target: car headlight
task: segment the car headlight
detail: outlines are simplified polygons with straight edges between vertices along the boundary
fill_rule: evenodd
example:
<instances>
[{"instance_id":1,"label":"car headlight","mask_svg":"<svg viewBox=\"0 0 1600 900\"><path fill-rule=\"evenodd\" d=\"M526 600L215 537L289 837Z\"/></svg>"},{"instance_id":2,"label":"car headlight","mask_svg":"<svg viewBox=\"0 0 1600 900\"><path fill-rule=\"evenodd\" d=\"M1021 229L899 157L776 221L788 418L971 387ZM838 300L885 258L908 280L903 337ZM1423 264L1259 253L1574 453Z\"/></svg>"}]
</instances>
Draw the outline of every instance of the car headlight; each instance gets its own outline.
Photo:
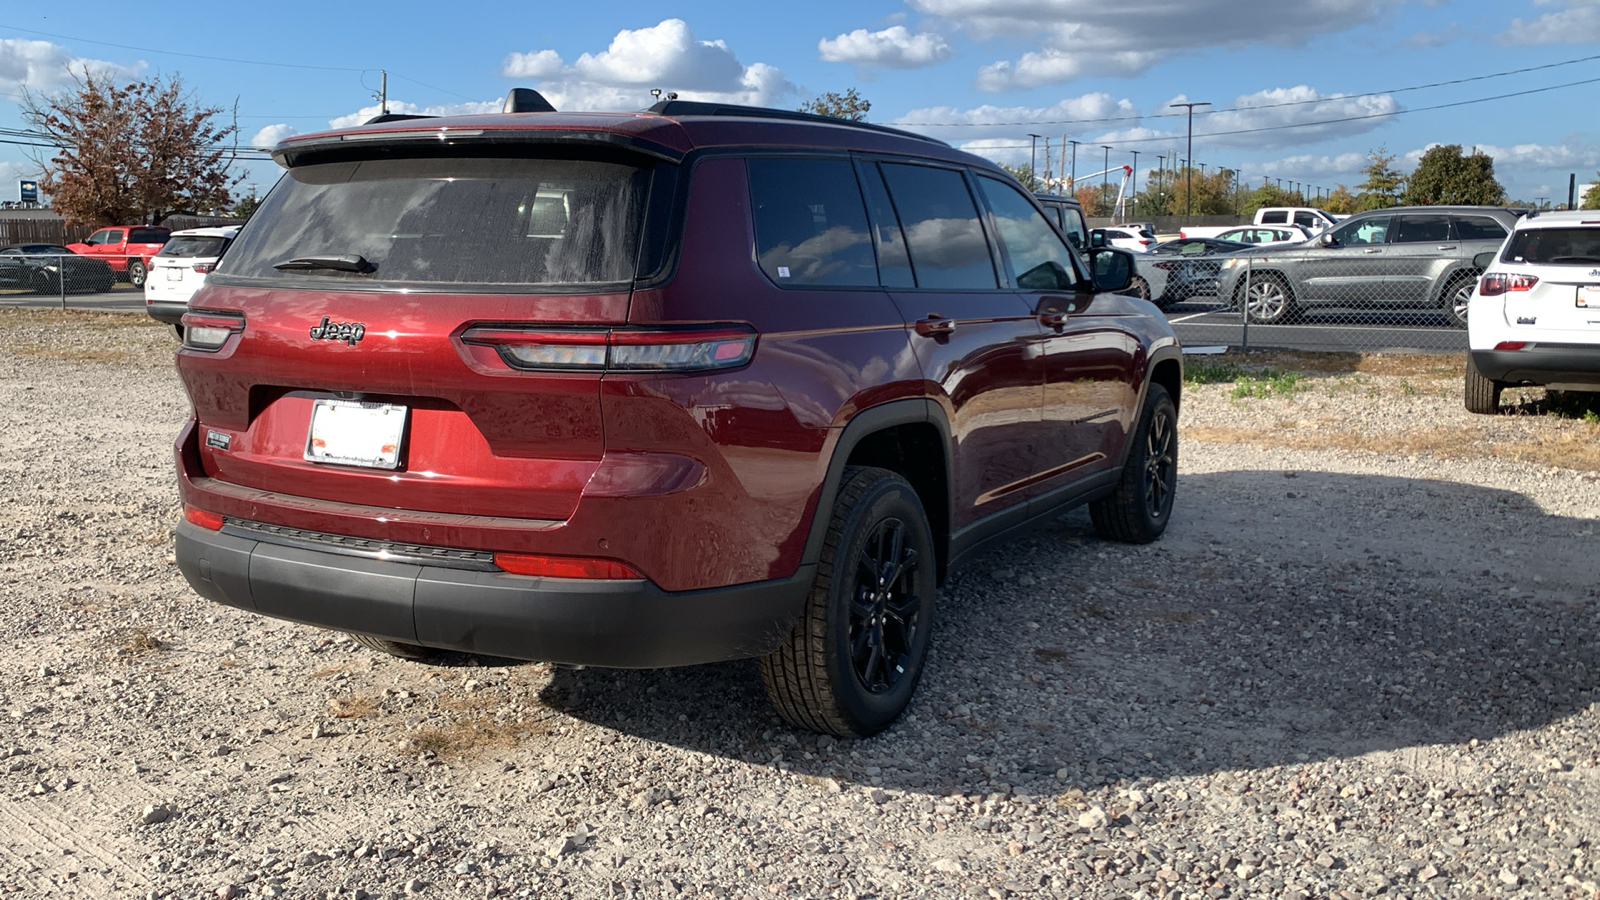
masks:
<instances>
[{"instance_id":1,"label":"car headlight","mask_svg":"<svg viewBox=\"0 0 1600 900\"><path fill-rule=\"evenodd\" d=\"M1232 269L1239 265L1241 261L1238 259L1227 259L1222 262L1221 269Z\"/></svg>"}]
</instances>

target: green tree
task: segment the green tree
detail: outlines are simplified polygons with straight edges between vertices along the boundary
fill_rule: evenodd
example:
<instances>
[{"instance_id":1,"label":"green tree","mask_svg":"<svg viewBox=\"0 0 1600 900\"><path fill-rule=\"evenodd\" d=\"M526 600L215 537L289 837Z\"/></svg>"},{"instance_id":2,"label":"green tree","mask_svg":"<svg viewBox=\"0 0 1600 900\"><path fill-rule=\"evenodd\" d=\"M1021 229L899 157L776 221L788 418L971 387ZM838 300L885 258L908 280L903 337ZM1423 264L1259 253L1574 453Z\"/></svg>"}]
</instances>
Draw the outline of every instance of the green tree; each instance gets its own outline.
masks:
<instances>
[{"instance_id":1,"label":"green tree","mask_svg":"<svg viewBox=\"0 0 1600 900\"><path fill-rule=\"evenodd\" d=\"M1340 184L1318 203L1318 207L1336 215L1349 215L1361 210L1359 199L1344 184Z\"/></svg>"},{"instance_id":2,"label":"green tree","mask_svg":"<svg viewBox=\"0 0 1600 900\"><path fill-rule=\"evenodd\" d=\"M229 172L233 157L225 143L238 129L215 121L224 109L198 105L177 75L123 83L85 71L72 88L48 96L25 90L21 105L23 118L54 147L54 155L45 160L46 150L34 159L43 171L40 190L51 195L53 206L73 221L91 224L146 222L154 225L173 214L196 214L231 206L231 190L242 177Z\"/></svg>"},{"instance_id":3,"label":"green tree","mask_svg":"<svg viewBox=\"0 0 1600 900\"><path fill-rule=\"evenodd\" d=\"M1464 155L1462 145L1437 145L1426 151L1408 180L1402 199L1406 205L1503 205L1506 201L1505 189L1495 178L1492 158L1474 148L1472 152Z\"/></svg>"},{"instance_id":4,"label":"green tree","mask_svg":"<svg viewBox=\"0 0 1600 900\"><path fill-rule=\"evenodd\" d=\"M857 122L865 121L871 106L870 102L859 95L856 88L852 87L843 93L826 92L806 102L799 107L797 111Z\"/></svg>"},{"instance_id":5,"label":"green tree","mask_svg":"<svg viewBox=\"0 0 1600 900\"><path fill-rule=\"evenodd\" d=\"M252 216L261 203L261 199L252 188L249 194L239 197L232 208L228 211L228 215L232 217L247 220Z\"/></svg>"},{"instance_id":6,"label":"green tree","mask_svg":"<svg viewBox=\"0 0 1600 900\"><path fill-rule=\"evenodd\" d=\"M1582 196L1579 203L1579 208L1584 209L1600 209L1600 172L1597 172L1594 180Z\"/></svg>"},{"instance_id":7,"label":"green tree","mask_svg":"<svg viewBox=\"0 0 1600 900\"><path fill-rule=\"evenodd\" d=\"M1405 176L1393 167L1395 156L1387 152L1386 146L1369 152L1369 163L1364 170L1367 180L1358 186L1361 192L1357 199L1361 210L1381 209L1396 205L1405 182Z\"/></svg>"},{"instance_id":8,"label":"green tree","mask_svg":"<svg viewBox=\"0 0 1600 900\"><path fill-rule=\"evenodd\" d=\"M1002 164L1001 168L1011 175L1026 189L1030 191L1041 191L1041 182L1033 168L1027 165L1015 164Z\"/></svg>"}]
</instances>

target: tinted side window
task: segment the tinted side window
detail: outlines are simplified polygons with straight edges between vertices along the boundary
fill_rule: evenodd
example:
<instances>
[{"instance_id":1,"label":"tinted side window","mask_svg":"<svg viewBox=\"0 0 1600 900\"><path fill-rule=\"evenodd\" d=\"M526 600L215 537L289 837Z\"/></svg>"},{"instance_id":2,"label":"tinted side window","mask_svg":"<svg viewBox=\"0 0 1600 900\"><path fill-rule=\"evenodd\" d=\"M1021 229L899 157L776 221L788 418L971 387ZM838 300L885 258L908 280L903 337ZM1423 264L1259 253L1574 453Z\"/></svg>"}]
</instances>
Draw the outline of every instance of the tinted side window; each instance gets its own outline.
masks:
<instances>
[{"instance_id":1,"label":"tinted side window","mask_svg":"<svg viewBox=\"0 0 1600 900\"><path fill-rule=\"evenodd\" d=\"M897 288L914 287L915 283L901 226L876 163L861 163L858 170L872 225L878 261L880 283L885 287Z\"/></svg>"},{"instance_id":2,"label":"tinted side window","mask_svg":"<svg viewBox=\"0 0 1600 900\"><path fill-rule=\"evenodd\" d=\"M1492 218L1480 216L1457 217L1454 222L1458 239L1463 241L1476 240L1484 240L1503 241L1507 233L1506 229Z\"/></svg>"},{"instance_id":3,"label":"tinted side window","mask_svg":"<svg viewBox=\"0 0 1600 900\"><path fill-rule=\"evenodd\" d=\"M1013 285L1026 290L1067 290L1073 285L1070 252L1055 231L1024 195L1004 182L988 177L979 177L978 182L995 220Z\"/></svg>"},{"instance_id":4,"label":"tinted side window","mask_svg":"<svg viewBox=\"0 0 1600 900\"><path fill-rule=\"evenodd\" d=\"M166 242L170 236L170 231L163 228L136 228L130 230L128 239L130 243L149 243L160 244Z\"/></svg>"},{"instance_id":5,"label":"tinted side window","mask_svg":"<svg viewBox=\"0 0 1600 900\"><path fill-rule=\"evenodd\" d=\"M1281 210L1264 212L1261 218L1261 224L1279 224L1287 222L1287 212Z\"/></svg>"},{"instance_id":6,"label":"tinted side window","mask_svg":"<svg viewBox=\"0 0 1600 900\"><path fill-rule=\"evenodd\" d=\"M115 242L115 237L113 232L109 230L103 230L96 232L86 239L85 243L91 245L97 245Z\"/></svg>"},{"instance_id":7,"label":"tinted side window","mask_svg":"<svg viewBox=\"0 0 1600 900\"><path fill-rule=\"evenodd\" d=\"M865 210L852 163L845 159L753 158L747 161L756 235L758 261L765 274L780 286L878 286L878 277Z\"/></svg>"},{"instance_id":8,"label":"tinted side window","mask_svg":"<svg viewBox=\"0 0 1600 900\"><path fill-rule=\"evenodd\" d=\"M883 164L882 169L901 221L919 287L939 289L995 289L998 285L988 244L973 200L961 173L953 170L906 164Z\"/></svg>"},{"instance_id":9,"label":"tinted side window","mask_svg":"<svg viewBox=\"0 0 1600 900\"><path fill-rule=\"evenodd\" d=\"M1062 207L1061 212L1063 231L1075 248L1081 251L1088 245L1088 229L1086 221L1080 209L1073 207Z\"/></svg>"},{"instance_id":10,"label":"tinted side window","mask_svg":"<svg viewBox=\"0 0 1600 900\"><path fill-rule=\"evenodd\" d=\"M1333 234L1340 245L1376 245L1385 243L1391 218L1386 215L1343 224Z\"/></svg>"},{"instance_id":11,"label":"tinted side window","mask_svg":"<svg viewBox=\"0 0 1600 900\"><path fill-rule=\"evenodd\" d=\"M1419 243L1440 242L1449 241L1449 219L1445 216L1420 216L1406 215L1397 218L1395 228L1396 232L1390 243Z\"/></svg>"},{"instance_id":12,"label":"tinted side window","mask_svg":"<svg viewBox=\"0 0 1600 900\"><path fill-rule=\"evenodd\" d=\"M1316 216L1308 212L1297 212L1294 217L1294 223L1310 229L1318 228L1323 222Z\"/></svg>"}]
</instances>

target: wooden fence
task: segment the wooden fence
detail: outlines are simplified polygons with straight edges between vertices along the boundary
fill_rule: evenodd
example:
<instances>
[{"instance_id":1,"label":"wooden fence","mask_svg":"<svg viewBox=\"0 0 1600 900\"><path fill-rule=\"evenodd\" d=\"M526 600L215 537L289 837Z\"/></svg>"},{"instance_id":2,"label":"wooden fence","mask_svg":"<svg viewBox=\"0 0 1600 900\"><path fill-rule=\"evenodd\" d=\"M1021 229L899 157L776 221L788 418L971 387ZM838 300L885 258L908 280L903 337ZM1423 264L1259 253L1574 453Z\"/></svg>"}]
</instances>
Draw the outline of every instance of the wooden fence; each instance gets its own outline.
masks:
<instances>
[{"instance_id":1,"label":"wooden fence","mask_svg":"<svg viewBox=\"0 0 1600 900\"><path fill-rule=\"evenodd\" d=\"M0 246L23 243L67 244L82 241L96 230L95 226L71 224L62 219L26 218L6 218L0 215ZM177 230L191 228L242 224L242 219L222 217L188 216L171 216L163 223L168 229Z\"/></svg>"}]
</instances>

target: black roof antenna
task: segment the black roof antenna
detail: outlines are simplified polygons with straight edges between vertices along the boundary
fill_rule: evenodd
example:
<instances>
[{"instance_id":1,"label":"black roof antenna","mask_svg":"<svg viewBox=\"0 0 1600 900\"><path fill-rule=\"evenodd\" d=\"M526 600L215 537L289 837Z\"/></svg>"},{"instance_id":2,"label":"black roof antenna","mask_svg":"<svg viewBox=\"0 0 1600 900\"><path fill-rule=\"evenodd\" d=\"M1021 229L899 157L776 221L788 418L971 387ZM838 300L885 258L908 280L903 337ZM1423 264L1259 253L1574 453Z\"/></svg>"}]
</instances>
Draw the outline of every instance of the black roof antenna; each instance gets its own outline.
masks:
<instances>
[{"instance_id":1,"label":"black roof antenna","mask_svg":"<svg viewBox=\"0 0 1600 900\"><path fill-rule=\"evenodd\" d=\"M537 91L529 88L512 88L507 95L502 109L502 113L522 113L555 112L553 105Z\"/></svg>"}]
</instances>

